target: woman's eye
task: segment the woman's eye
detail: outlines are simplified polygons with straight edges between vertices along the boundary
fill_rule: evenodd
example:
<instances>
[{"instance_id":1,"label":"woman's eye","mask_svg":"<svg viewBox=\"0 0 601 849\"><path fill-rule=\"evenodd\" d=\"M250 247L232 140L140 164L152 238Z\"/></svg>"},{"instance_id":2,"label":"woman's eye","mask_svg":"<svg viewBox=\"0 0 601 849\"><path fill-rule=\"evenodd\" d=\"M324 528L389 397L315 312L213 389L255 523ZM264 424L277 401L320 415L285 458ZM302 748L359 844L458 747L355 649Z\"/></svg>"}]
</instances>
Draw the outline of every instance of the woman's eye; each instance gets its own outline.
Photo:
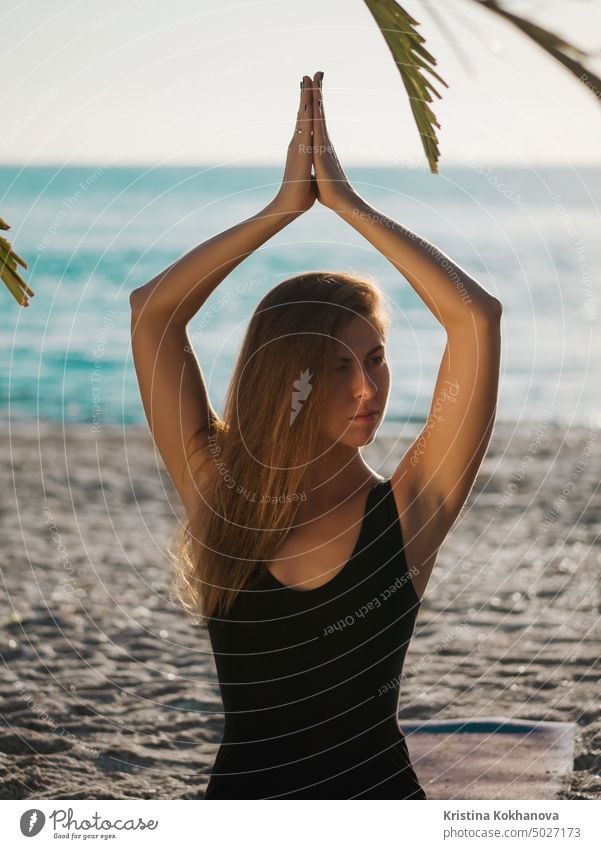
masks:
<instances>
[{"instance_id":1,"label":"woman's eye","mask_svg":"<svg viewBox=\"0 0 601 849\"><path fill-rule=\"evenodd\" d=\"M384 362L385 358L383 355L378 355L371 358L371 362L376 363L374 364L379 365ZM338 367L338 371L347 369L351 366L348 364L343 364Z\"/></svg>"}]
</instances>

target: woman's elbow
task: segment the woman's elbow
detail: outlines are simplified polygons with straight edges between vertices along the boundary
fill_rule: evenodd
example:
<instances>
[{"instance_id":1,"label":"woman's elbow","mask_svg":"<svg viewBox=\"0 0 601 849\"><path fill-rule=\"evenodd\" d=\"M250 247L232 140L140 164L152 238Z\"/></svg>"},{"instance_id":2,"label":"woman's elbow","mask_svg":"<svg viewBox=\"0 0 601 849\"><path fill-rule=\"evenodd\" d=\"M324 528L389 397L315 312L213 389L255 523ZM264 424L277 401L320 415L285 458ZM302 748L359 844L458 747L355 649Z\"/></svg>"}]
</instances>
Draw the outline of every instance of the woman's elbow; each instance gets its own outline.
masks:
<instances>
[{"instance_id":1,"label":"woman's elbow","mask_svg":"<svg viewBox=\"0 0 601 849\"><path fill-rule=\"evenodd\" d=\"M129 299L130 308L131 312L138 312L141 306L143 300L143 296L140 289L135 289L130 292Z\"/></svg>"},{"instance_id":2,"label":"woman's elbow","mask_svg":"<svg viewBox=\"0 0 601 849\"><path fill-rule=\"evenodd\" d=\"M489 296L479 305L478 313L485 321L496 320L500 320L502 313L502 302L494 296Z\"/></svg>"},{"instance_id":3,"label":"woman's elbow","mask_svg":"<svg viewBox=\"0 0 601 849\"><path fill-rule=\"evenodd\" d=\"M500 318L502 314L503 307L502 306L502 302L497 298L493 298L493 307L494 313L496 316Z\"/></svg>"}]
</instances>

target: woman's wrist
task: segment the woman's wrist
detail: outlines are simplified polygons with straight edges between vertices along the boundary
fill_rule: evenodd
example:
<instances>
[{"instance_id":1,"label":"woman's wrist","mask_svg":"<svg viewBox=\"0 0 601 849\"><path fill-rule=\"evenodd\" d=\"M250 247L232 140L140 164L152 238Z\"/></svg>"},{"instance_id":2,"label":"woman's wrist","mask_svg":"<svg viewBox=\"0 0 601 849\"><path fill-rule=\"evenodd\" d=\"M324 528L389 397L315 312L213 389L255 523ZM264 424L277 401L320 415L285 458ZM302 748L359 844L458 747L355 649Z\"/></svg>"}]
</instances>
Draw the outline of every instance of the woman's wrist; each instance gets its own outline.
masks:
<instances>
[{"instance_id":1,"label":"woman's wrist","mask_svg":"<svg viewBox=\"0 0 601 849\"><path fill-rule=\"evenodd\" d=\"M343 217L356 215L361 210L369 209L367 202L352 188L337 191L334 201L329 206L330 209Z\"/></svg>"},{"instance_id":2,"label":"woman's wrist","mask_svg":"<svg viewBox=\"0 0 601 849\"><path fill-rule=\"evenodd\" d=\"M296 209L293 204L278 194L268 204L263 211L267 215L273 216L277 219L281 220L282 226L286 226L305 212L305 209Z\"/></svg>"}]
</instances>

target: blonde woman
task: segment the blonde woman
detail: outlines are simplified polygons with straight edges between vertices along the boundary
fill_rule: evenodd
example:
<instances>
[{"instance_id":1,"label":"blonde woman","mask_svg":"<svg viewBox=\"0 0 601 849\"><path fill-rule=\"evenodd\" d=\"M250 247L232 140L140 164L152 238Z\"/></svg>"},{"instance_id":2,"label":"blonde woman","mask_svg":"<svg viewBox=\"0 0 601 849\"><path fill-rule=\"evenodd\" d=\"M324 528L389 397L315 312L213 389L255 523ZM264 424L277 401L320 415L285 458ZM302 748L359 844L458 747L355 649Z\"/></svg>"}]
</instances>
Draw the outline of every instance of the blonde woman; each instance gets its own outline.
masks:
<instances>
[{"instance_id":1,"label":"blonde woman","mask_svg":"<svg viewBox=\"0 0 601 849\"><path fill-rule=\"evenodd\" d=\"M350 798L425 799L396 718L402 667L422 598L440 548L469 493L489 442L496 410L500 352L500 302L432 244L372 208L352 187L337 158L325 125L321 72L303 78L295 130L289 147L282 186L262 211L198 246L131 295L133 355L145 412L155 441L188 516L176 553L175 596L196 620L208 626L224 706L225 729L206 791L206 798ZM317 269L283 280L263 297L252 315L228 390L222 419L214 412L186 331L187 324L228 274L256 249L317 201L347 221L394 265L445 328L447 339L427 423L387 479L375 474L360 451L373 440L388 403L391 382L385 347L391 322L384 294L367 276Z\"/></svg>"}]
</instances>

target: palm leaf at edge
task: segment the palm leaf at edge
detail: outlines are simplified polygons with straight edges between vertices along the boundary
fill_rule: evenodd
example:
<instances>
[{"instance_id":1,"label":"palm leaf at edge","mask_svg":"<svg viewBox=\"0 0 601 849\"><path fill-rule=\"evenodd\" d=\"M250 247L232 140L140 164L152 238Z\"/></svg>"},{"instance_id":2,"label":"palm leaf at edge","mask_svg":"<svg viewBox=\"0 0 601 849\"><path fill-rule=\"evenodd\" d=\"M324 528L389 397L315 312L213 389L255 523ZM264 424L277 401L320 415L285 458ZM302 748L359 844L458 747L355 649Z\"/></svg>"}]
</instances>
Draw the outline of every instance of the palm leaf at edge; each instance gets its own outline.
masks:
<instances>
[{"instance_id":1,"label":"palm leaf at edge","mask_svg":"<svg viewBox=\"0 0 601 849\"><path fill-rule=\"evenodd\" d=\"M425 40L413 26L420 24L394 0L363 0L378 25L394 59L409 97L409 102L420 136L421 141L432 173L437 174L440 155L435 128L442 129L434 113L427 104L432 102L431 90L439 99L441 96L423 72L427 71L448 88L448 84L434 70L433 66L437 64L436 60L423 46Z\"/></svg>"},{"instance_id":2,"label":"palm leaf at edge","mask_svg":"<svg viewBox=\"0 0 601 849\"><path fill-rule=\"evenodd\" d=\"M27 296L33 297L34 293L24 280L20 276L16 269L17 263L24 268L28 267L26 262L17 254L12 250L11 243L7 241L4 237L0 236L0 278L4 283L9 291L21 306L27 305ZM10 229L9 225L0 217L0 230L6 230Z\"/></svg>"},{"instance_id":3,"label":"palm leaf at edge","mask_svg":"<svg viewBox=\"0 0 601 849\"><path fill-rule=\"evenodd\" d=\"M470 0L476 4L500 16L512 24L577 77L580 82L597 93L601 91L601 78L591 69L582 64L583 60L591 54L587 51L567 41L555 33L548 30L531 20L504 9L496 0Z\"/></svg>"}]
</instances>

